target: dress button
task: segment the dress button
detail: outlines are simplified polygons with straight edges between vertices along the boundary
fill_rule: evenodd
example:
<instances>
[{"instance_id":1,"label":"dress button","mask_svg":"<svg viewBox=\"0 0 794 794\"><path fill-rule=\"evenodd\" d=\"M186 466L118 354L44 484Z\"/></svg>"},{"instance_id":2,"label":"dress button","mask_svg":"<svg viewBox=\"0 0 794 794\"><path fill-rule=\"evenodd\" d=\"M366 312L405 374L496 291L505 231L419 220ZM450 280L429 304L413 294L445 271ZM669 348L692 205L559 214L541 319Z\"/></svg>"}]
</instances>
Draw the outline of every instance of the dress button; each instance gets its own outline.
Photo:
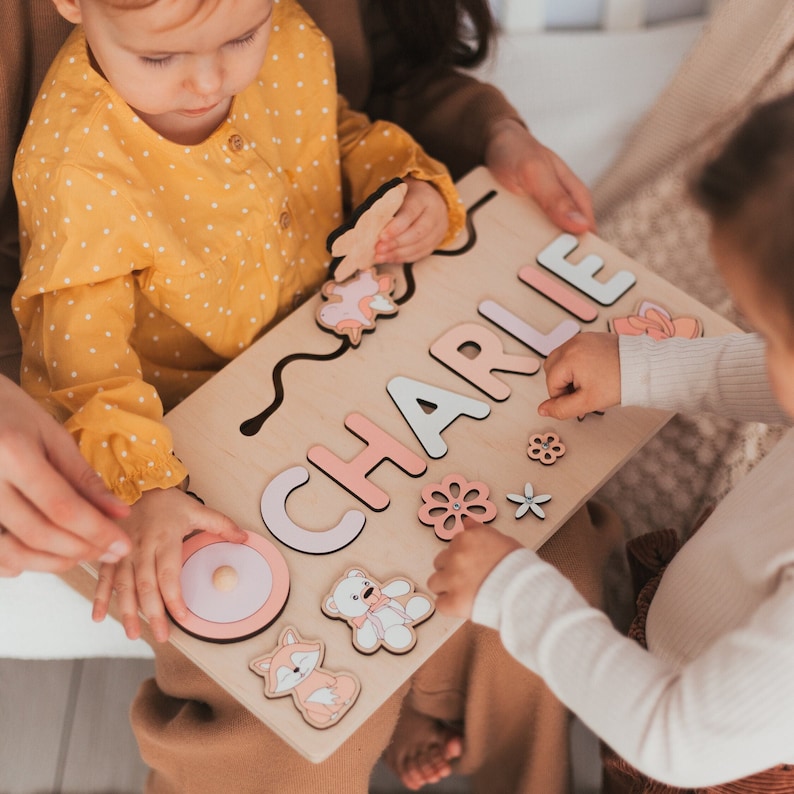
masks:
<instances>
[{"instance_id":1,"label":"dress button","mask_svg":"<svg viewBox=\"0 0 794 794\"><path fill-rule=\"evenodd\" d=\"M239 151L243 148L244 144L243 138L238 134L234 134L229 137L228 142L231 148L235 151Z\"/></svg>"},{"instance_id":2,"label":"dress button","mask_svg":"<svg viewBox=\"0 0 794 794\"><path fill-rule=\"evenodd\" d=\"M280 216L279 222L281 226L285 229L289 228L291 221L290 215L285 211Z\"/></svg>"}]
</instances>

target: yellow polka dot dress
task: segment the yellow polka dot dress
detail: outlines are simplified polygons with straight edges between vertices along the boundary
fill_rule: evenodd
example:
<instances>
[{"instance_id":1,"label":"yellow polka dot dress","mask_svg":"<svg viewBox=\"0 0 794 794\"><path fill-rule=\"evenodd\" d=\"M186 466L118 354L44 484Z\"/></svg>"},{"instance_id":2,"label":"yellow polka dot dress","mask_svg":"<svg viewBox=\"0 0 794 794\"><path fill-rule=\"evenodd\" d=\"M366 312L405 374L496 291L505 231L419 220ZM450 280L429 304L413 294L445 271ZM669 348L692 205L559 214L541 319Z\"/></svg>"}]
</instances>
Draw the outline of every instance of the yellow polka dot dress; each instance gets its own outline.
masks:
<instances>
[{"instance_id":1,"label":"yellow polka dot dress","mask_svg":"<svg viewBox=\"0 0 794 794\"><path fill-rule=\"evenodd\" d=\"M171 435L162 422L163 412L191 392L315 290L327 277L326 235L343 221L342 204L357 205L388 178L410 175L433 182L449 204L450 240L462 227L464 212L447 172L398 127L354 113L336 93L331 45L296 3L282 0L275 5L273 33L259 79L233 99L228 118L202 144L186 146L171 142L149 128L90 65L82 29L74 30L46 77L16 158L14 180L20 211L22 278L12 302L23 337L22 384L71 430L85 456L115 493L132 504L144 490L179 484L187 473L173 452Z\"/></svg>"}]
</instances>

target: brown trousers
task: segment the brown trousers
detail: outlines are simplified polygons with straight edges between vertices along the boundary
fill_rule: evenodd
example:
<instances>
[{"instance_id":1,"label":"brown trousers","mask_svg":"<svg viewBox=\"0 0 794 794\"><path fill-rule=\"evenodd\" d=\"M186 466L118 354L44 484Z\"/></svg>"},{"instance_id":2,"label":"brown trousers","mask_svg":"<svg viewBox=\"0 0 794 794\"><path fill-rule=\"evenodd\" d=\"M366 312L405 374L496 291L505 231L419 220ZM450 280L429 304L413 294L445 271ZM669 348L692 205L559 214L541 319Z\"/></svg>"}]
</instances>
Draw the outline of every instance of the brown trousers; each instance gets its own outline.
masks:
<instances>
[{"instance_id":1,"label":"brown trousers","mask_svg":"<svg viewBox=\"0 0 794 794\"><path fill-rule=\"evenodd\" d=\"M247 794L305 792L351 794L366 794L371 770L387 746L410 686L410 705L426 715L464 724L464 751L459 771L470 776L475 790L492 794L564 794L569 790L568 713L538 678L514 660L504 649L495 631L467 623L419 669L409 684L402 686L330 759L315 765L303 758L169 644L156 648L156 678L143 684L132 706L131 721L143 758L152 770L146 790L150 794L216 794L221 791ZM610 552L622 538L621 524L609 510L593 504L579 510L543 547L540 554L569 577L592 604L600 605L602 597L602 572Z\"/></svg>"}]
</instances>

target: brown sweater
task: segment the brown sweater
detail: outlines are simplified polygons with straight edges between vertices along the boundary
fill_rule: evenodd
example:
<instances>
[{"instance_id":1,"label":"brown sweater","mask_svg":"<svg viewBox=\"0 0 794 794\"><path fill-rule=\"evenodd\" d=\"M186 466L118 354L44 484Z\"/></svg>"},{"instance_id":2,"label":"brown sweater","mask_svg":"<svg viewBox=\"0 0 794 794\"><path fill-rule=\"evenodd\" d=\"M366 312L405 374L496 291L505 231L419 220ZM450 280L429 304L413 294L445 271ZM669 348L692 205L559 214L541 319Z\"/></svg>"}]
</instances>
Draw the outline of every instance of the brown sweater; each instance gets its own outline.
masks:
<instances>
[{"instance_id":1,"label":"brown sweater","mask_svg":"<svg viewBox=\"0 0 794 794\"><path fill-rule=\"evenodd\" d=\"M51 0L4 0L0 5L0 192L2 199L0 206L0 287L14 289L19 277L16 204L11 181L11 173L14 155L31 107L47 68L71 27L57 12Z\"/></svg>"}]
</instances>

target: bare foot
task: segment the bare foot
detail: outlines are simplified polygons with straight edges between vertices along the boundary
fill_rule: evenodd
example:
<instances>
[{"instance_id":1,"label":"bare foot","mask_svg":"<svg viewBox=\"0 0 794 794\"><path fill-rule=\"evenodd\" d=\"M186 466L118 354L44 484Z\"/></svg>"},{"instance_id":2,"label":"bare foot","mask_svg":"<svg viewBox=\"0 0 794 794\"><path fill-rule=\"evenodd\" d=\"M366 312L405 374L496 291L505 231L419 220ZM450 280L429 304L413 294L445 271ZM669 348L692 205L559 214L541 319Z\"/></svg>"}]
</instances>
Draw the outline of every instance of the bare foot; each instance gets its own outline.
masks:
<instances>
[{"instance_id":1,"label":"bare foot","mask_svg":"<svg viewBox=\"0 0 794 794\"><path fill-rule=\"evenodd\" d=\"M390 744L385 753L385 761L406 788L413 791L418 790L425 785L438 782L452 773L451 762L460 757L463 751L461 734L441 722L418 712L406 704L404 706Z\"/></svg>"}]
</instances>

